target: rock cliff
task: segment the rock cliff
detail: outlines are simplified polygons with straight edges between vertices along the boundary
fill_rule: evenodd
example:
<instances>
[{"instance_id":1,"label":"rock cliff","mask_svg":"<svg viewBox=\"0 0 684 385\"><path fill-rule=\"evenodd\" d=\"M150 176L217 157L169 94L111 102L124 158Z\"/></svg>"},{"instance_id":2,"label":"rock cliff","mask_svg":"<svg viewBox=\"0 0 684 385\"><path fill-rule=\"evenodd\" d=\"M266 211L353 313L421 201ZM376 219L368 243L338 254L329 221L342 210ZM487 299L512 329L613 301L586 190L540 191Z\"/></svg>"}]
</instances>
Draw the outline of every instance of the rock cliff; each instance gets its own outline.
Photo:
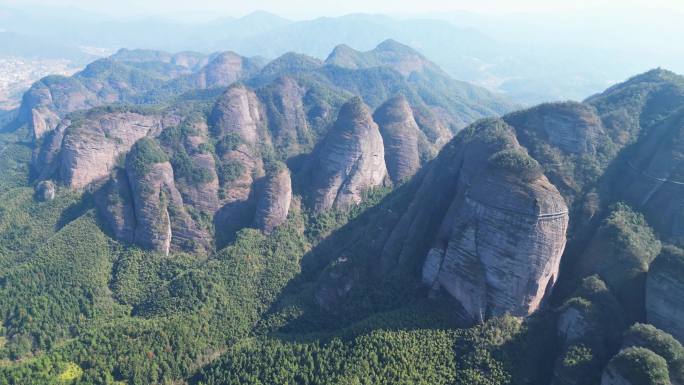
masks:
<instances>
[{"instance_id":1,"label":"rock cliff","mask_svg":"<svg viewBox=\"0 0 684 385\"><path fill-rule=\"evenodd\" d=\"M60 128L63 132L56 133L53 139L58 140L58 136L64 136L59 147L59 156L53 160L59 163L58 169L61 181L72 188L80 189L97 180L105 179L117 164L120 156L125 155L137 140L147 136L156 136L167 126L178 124L177 118L158 115L143 115L138 113L124 112L98 114L78 122L71 122L71 125ZM56 143L52 140L45 149L45 155L38 158L45 161L55 157L51 153L55 152ZM50 168L50 164L37 164L36 168Z\"/></svg>"},{"instance_id":2,"label":"rock cliff","mask_svg":"<svg viewBox=\"0 0 684 385\"><path fill-rule=\"evenodd\" d=\"M379 128L383 139L387 168L391 181L396 184L406 180L415 174L425 160L431 158L432 148L416 122L409 104L405 97L399 95L389 100L376 110L373 117Z\"/></svg>"},{"instance_id":3,"label":"rock cliff","mask_svg":"<svg viewBox=\"0 0 684 385\"><path fill-rule=\"evenodd\" d=\"M684 297L684 252L678 249L667 246L651 265L646 282L646 314L648 322L666 332L671 334L681 342L684 342Z\"/></svg>"},{"instance_id":4,"label":"rock cliff","mask_svg":"<svg viewBox=\"0 0 684 385\"><path fill-rule=\"evenodd\" d=\"M254 223L256 227L267 233L271 232L280 225L286 221L292 198L292 190L290 172L283 164L273 170L269 170L264 178L259 192Z\"/></svg>"},{"instance_id":5,"label":"rock cliff","mask_svg":"<svg viewBox=\"0 0 684 385\"><path fill-rule=\"evenodd\" d=\"M373 121L368 107L358 97L353 99L341 108L338 118L333 127L321 144L315 151L308 166L311 173L311 204L315 212L320 212L335 208L346 208L361 202L363 193L371 188L381 186L387 173L385 162L383 141L377 125Z\"/></svg>"}]
</instances>

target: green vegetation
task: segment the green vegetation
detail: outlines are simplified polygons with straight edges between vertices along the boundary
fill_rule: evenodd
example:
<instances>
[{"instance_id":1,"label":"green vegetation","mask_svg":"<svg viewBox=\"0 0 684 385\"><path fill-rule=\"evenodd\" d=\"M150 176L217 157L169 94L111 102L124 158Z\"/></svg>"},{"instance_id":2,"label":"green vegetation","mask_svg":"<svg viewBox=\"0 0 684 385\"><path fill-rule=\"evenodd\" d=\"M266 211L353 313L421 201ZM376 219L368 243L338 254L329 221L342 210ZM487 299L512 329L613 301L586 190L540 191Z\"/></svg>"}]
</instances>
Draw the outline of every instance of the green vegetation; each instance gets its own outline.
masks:
<instances>
[{"instance_id":1,"label":"green vegetation","mask_svg":"<svg viewBox=\"0 0 684 385\"><path fill-rule=\"evenodd\" d=\"M145 137L136 142L129 153L128 153L126 161L127 167L131 167L134 171L140 175L143 175L147 173L152 165L169 161L168 157L162 150L154 139Z\"/></svg>"},{"instance_id":2,"label":"green vegetation","mask_svg":"<svg viewBox=\"0 0 684 385\"><path fill-rule=\"evenodd\" d=\"M209 385L230 384L435 384L503 384L521 380L525 375L529 379L534 378L534 374L525 371L523 360L541 352L534 353L526 348L532 342L527 335L527 327L511 316L493 320L482 326L469 329L413 329L389 316L380 324L381 317L370 323L365 322L361 329L354 327L325 339L314 338L294 339L269 337L247 340L233 347L221 359L199 372L192 383ZM413 313L423 308L415 308L407 319L417 320L426 317L429 313ZM371 330L356 334L354 330Z\"/></svg>"},{"instance_id":3,"label":"green vegetation","mask_svg":"<svg viewBox=\"0 0 684 385\"><path fill-rule=\"evenodd\" d=\"M220 163L218 169L218 176L220 181L222 185L228 184L236 180L242 176L246 170L242 162L235 160L228 160Z\"/></svg>"},{"instance_id":4,"label":"green vegetation","mask_svg":"<svg viewBox=\"0 0 684 385\"><path fill-rule=\"evenodd\" d=\"M495 169L504 170L519 175L524 181L532 181L537 179L542 176L542 170L538 162L532 158L522 149L508 149L496 153L489 158L489 162Z\"/></svg>"},{"instance_id":5,"label":"green vegetation","mask_svg":"<svg viewBox=\"0 0 684 385\"><path fill-rule=\"evenodd\" d=\"M610 361L609 365L615 368L620 375L633 384L654 385L670 385L667 363L664 358L645 348L636 348L632 347L623 350Z\"/></svg>"},{"instance_id":6,"label":"green vegetation","mask_svg":"<svg viewBox=\"0 0 684 385\"><path fill-rule=\"evenodd\" d=\"M626 319L632 321L644 318L644 308L645 278L650 264L660 252L662 245L641 214L635 212L627 204L619 203L613 206L610 214L598 229L587 249L581 257L579 269L582 276L598 274L616 296L620 302L625 312Z\"/></svg>"}]
</instances>

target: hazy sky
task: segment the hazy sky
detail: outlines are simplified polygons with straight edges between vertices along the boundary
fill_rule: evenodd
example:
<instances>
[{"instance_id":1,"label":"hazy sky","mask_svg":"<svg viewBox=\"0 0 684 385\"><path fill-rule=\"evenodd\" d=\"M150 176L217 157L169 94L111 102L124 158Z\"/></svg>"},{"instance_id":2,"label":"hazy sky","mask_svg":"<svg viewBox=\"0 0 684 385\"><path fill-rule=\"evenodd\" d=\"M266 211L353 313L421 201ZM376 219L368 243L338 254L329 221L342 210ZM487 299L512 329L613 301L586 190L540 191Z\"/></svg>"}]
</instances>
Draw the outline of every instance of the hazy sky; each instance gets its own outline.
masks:
<instances>
[{"instance_id":1,"label":"hazy sky","mask_svg":"<svg viewBox=\"0 0 684 385\"><path fill-rule=\"evenodd\" d=\"M171 15L179 15L184 13L217 17L228 16L241 16L256 10L264 10L295 19L310 18L320 16L334 16L357 12L395 14L393 15L462 11L461 10L488 13L569 11L574 10L617 10L630 12L637 12L657 8L684 13L684 0L424 0L416 1L394 0L207 0L27 0L0 0L0 4L25 7L29 4L56 6L71 6L112 16Z\"/></svg>"}]
</instances>

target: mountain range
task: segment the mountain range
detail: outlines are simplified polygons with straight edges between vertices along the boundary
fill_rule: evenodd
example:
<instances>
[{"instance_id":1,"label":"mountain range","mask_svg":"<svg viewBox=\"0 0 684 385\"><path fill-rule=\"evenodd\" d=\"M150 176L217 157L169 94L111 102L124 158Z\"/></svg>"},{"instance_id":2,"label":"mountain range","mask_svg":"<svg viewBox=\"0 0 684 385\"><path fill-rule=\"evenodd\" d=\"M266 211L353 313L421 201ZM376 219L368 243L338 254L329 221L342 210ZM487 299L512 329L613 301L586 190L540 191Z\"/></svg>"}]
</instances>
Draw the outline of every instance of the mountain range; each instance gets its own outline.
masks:
<instances>
[{"instance_id":1,"label":"mountain range","mask_svg":"<svg viewBox=\"0 0 684 385\"><path fill-rule=\"evenodd\" d=\"M681 384L684 380L684 224L684 77L660 68L632 77L580 102L551 102L524 109L485 89L455 79L416 50L392 39L363 52L340 44L323 59L290 52L270 61L229 51L211 54L124 49L91 63L73 76L47 76L28 89L16 114L3 116L0 187L0 380L8 384L166 384L355 383L506 384Z\"/></svg>"},{"instance_id":2,"label":"mountain range","mask_svg":"<svg viewBox=\"0 0 684 385\"><path fill-rule=\"evenodd\" d=\"M640 39L629 35L634 44L584 45L576 42L585 37L581 29L558 33L557 22L542 15L510 15L504 19L474 15L451 15L399 18L381 15L359 14L294 21L261 11L238 18L224 18L206 22L182 21L157 17L121 20L71 9L49 8L42 12L4 8L0 14L0 27L33 42L23 48L38 55L55 51L41 48L49 40L55 47L67 46L62 55L81 66L90 60L83 53L113 52L121 48L148 48L172 51L190 50L204 52L231 50L249 56L263 56L271 60L291 51L302 53L322 60L337 44L345 44L362 51L369 50L388 38L403 42L432 59L454 78L470 82L504 94L518 103L529 105L545 101L580 100L611 85L633 73L660 65L681 66L681 58L676 55L660 55L642 44ZM610 22L613 18L596 20L594 40L602 42L613 36ZM666 29L658 38L665 46L671 39L672 31ZM519 38L509 30L529 31ZM557 41L550 43L545 35L553 35ZM583 20L582 15L567 15L571 18Z\"/></svg>"}]
</instances>

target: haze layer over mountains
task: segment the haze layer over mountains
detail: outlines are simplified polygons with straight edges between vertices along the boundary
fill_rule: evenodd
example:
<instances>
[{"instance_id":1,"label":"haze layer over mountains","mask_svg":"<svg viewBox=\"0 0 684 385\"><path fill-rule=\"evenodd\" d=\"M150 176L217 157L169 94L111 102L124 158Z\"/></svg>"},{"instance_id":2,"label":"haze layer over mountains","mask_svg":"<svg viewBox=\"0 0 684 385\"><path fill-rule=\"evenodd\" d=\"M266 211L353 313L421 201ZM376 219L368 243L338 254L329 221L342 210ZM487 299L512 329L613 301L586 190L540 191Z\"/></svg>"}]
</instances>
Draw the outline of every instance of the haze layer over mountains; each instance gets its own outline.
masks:
<instances>
[{"instance_id":1,"label":"haze layer over mountains","mask_svg":"<svg viewBox=\"0 0 684 385\"><path fill-rule=\"evenodd\" d=\"M615 9L605 16L579 12L568 14L519 14L483 15L463 12L397 17L366 14L353 14L337 17L322 17L296 21L260 11L239 18L227 17L207 21L155 16L115 18L69 8L40 8L14 5L0 10L0 59L16 58L31 59L18 65L16 61L0 64L0 99L8 99L3 108L15 107L23 90L32 82L47 74L45 70L16 79L4 79L4 72L34 69L36 59L66 59L72 69L64 68L64 62L48 62L55 72L69 73L95 59L115 52L120 48L159 49L174 52L189 50L206 53L231 50L247 56L261 56L270 60L292 50L322 59L338 44L346 44L357 50L370 50L381 42L391 38L413 47L436 63L453 77L500 92L516 102L529 105L545 101L562 100L581 100L636 73L657 67L663 67L680 72L684 71L684 54L672 48L684 33L679 27L678 15L659 12L636 17Z\"/></svg>"}]
</instances>

